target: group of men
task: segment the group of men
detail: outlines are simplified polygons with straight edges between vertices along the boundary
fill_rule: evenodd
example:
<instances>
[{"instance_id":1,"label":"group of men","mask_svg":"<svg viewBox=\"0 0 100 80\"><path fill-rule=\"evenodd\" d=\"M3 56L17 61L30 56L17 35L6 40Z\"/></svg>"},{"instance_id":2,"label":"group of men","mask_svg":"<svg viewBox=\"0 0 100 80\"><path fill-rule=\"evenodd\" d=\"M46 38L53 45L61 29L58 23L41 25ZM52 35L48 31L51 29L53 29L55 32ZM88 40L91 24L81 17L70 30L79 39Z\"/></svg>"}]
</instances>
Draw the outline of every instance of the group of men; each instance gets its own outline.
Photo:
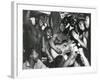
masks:
<instances>
[{"instance_id":1,"label":"group of men","mask_svg":"<svg viewBox=\"0 0 100 80\"><path fill-rule=\"evenodd\" d=\"M91 15L90 14L82 13L76 13L58 12L50 12L50 14L46 14L42 12L39 13L39 11L30 11L27 10L23 11L24 18L23 19L23 69L36 69L47 68L66 67L72 67L85 66L89 66L91 65L90 52L90 28L91 18L90 20Z\"/></svg>"}]
</instances>

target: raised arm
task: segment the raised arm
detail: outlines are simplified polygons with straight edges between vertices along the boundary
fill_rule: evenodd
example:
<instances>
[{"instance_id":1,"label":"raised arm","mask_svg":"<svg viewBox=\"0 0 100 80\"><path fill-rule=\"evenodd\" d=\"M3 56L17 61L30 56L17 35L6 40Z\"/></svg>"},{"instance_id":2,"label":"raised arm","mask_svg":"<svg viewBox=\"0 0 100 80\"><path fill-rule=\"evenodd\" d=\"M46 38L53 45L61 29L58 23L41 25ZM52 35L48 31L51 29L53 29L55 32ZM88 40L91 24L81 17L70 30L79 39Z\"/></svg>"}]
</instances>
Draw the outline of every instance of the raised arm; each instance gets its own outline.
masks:
<instances>
[{"instance_id":1,"label":"raised arm","mask_svg":"<svg viewBox=\"0 0 100 80\"><path fill-rule=\"evenodd\" d=\"M87 48L87 41L86 39L82 34L83 40L80 39L79 34L77 34L77 33L73 31L72 33L74 38L77 40L82 47Z\"/></svg>"},{"instance_id":2,"label":"raised arm","mask_svg":"<svg viewBox=\"0 0 100 80\"><path fill-rule=\"evenodd\" d=\"M62 51L56 47L56 44L55 46L54 42L57 36L57 34L54 34L50 41L49 40L50 47L56 51L57 53L61 53Z\"/></svg>"},{"instance_id":3,"label":"raised arm","mask_svg":"<svg viewBox=\"0 0 100 80\"><path fill-rule=\"evenodd\" d=\"M72 50L71 54L65 62L63 66L65 67L69 67L67 66L72 65L75 61L77 54L73 51Z\"/></svg>"},{"instance_id":4,"label":"raised arm","mask_svg":"<svg viewBox=\"0 0 100 80\"><path fill-rule=\"evenodd\" d=\"M82 61L85 66L89 66L90 65L86 57L85 56L82 48L79 49L79 50L81 57L81 59Z\"/></svg>"},{"instance_id":5,"label":"raised arm","mask_svg":"<svg viewBox=\"0 0 100 80\"><path fill-rule=\"evenodd\" d=\"M76 40L81 44L79 45L83 46L85 48L87 48L87 41L85 37L83 38L83 42L80 38Z\"/></svg>"}]
</instances>

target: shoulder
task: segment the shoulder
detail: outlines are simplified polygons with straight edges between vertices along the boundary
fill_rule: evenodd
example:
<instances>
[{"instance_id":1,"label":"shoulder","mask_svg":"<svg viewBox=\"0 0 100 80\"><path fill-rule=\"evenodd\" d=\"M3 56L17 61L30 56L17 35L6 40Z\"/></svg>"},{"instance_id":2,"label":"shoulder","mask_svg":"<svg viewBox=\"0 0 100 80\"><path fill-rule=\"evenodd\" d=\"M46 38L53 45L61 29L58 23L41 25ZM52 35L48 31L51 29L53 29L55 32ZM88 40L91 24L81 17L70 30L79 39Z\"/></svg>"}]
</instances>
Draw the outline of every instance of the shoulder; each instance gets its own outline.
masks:
<instances>
[{"instance_id":1,"label":"shoulder","mask_svg":"<svg viewBox=\"0 0 100 80\"><path fill-rule=\"evenodd\" d=\"M58 35L59 34L54 34L53 37L57 37Z\"/></svg>"},{"instance_id":2,"label":"shoulder","mask_svg":"<svg viewBox=\"0 0 100 80\"><path fill-rule=\"evenodd\" d=\"M46 65L44 65L42 61L39 59L38 58L37 67L38 68L47 68Z\"/></svg>"}]
</instances>

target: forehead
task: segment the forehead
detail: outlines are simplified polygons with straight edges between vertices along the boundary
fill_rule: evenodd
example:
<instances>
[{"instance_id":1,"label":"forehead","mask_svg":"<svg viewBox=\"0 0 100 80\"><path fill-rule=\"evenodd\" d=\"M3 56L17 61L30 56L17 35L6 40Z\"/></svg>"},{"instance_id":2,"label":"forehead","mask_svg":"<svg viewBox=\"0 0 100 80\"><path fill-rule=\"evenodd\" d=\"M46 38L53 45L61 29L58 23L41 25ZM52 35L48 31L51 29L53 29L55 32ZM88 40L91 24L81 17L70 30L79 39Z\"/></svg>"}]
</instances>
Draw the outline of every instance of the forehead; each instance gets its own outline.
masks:
<instances>
[{"instance_id":1,"label":"forehead","mask_svg":"<svg viewBox=\"0 0 100 80\"><path fill-rule=\"evenodd\" d=\"M38 55L38 54L34 49L32 52L32 55Z\"/></svg>"}]
</instances>

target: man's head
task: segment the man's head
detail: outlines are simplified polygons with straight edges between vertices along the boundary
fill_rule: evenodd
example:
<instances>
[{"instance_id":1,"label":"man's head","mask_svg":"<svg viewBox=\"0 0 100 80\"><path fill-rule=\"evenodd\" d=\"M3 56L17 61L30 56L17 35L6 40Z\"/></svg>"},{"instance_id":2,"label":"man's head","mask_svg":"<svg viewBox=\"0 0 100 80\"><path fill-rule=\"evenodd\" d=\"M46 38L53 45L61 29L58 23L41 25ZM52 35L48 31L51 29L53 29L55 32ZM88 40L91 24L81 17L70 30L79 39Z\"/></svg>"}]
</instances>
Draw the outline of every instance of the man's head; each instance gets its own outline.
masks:
<instances>
[{"instance_id":1,"label":"man's head","mask_svg":"<svg viewBox=\"0 0 100 80\"><path fill-rule=\"evenodd\" d=\"M30 55L30 58L34 61L36 62L38 60L39 56L39 54L35 51L37 50L32 49L32 51Z\"/></svg>"},{"instance_id":2,"label":"man's head","mask_svg":"<svg viewBox=\"0 0 100 80\"><path fill-rule=\"evenodd\" d=\"M65 27L63 23L61 23L60 26L60 30L62 33L65 29Z\"/></svg>"},{"instance_id":3,"label":"man's head","mask_svg":"<svg viewBox=\"0 0 100 80\"><path fill-rule=\"evenodd\" d=\"M84 31L85 29L84 21L79 21L78 25L79 25L80 30Z\"/></svg>"},{"instance_id":4,"label":"man's head","mask_svg":"<svg viewBox=\"0 0 100 80\"><path fill-rule=\"evenodd\" d=\"M53 33L53 31L51 27L46 27L45 30L46 38L49 39L52 37Z\"/></svg>"}]
</instances>

